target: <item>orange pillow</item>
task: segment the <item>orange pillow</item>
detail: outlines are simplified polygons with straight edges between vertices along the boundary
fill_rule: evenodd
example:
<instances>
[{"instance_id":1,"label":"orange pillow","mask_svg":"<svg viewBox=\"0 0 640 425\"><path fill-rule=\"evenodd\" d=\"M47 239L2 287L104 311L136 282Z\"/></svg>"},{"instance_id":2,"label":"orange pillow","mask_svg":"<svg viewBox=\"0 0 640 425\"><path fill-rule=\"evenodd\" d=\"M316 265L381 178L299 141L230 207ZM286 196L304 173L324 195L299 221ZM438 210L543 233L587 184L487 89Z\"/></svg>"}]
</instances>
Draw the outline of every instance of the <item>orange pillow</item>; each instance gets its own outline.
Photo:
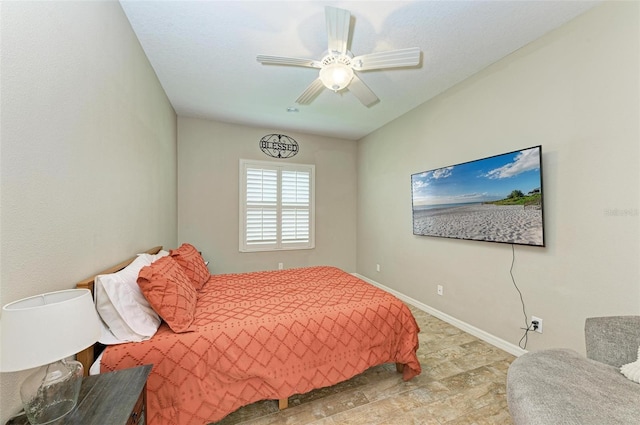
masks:
<instances>
[{"instance_id":1,"label":"orange pillow","mask_svg":"<svg viewBox=\"0 0 640 425\"><path fill-rule=\"evenodd\" d=\"M170 254L184 270L185 273L191 282L196 291L199 291L210 278L210 273L201 255L193 245L184 242L179 248L170 251Z\"/></svg>"},{"instance_id":2,"label":"orange pillow","mask_svg":"<svg viewBox=\"0 0 640 425\"><path fill-rule=\"evenodd\" d=\"M197 299L197 294L181 266L171 256L165 256L140 270L137 282L144 296L152 307L174 332L178 333L191 331L191 325L194 318Z\"/></svg>"}]
</instances>

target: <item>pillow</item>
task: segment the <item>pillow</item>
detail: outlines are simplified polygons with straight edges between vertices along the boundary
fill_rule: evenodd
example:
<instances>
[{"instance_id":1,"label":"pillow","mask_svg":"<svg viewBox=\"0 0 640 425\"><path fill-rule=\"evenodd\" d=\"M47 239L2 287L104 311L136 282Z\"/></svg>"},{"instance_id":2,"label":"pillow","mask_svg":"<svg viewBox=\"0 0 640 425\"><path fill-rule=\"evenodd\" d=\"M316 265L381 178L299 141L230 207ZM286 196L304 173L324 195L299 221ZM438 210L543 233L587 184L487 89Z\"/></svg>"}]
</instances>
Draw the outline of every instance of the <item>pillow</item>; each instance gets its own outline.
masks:
<instances>
[{"instance_id":1,"label":"pillow","mask_svg":"<svg viewBox=\"0 0 640 425\"><path fill-rule=\"evenodd\" d=\"M143 267L140 272L137 281L142 292L153 308L167 323L172 330L177 333L191 331L191 324L194 318L197 294L189 279L179 264L170 256L166 256L159 259L150 265Z\"/></svg>"},{"instance_id":2,"label":"pillow","mask_svg":"<svg viewBox=\"0 0 640 425\"><path fill-rule=\"evenodd\" d=\"M201 255L194 246L184 242L179 248L170 251L170 254L184 270L196 291L199 291L210 278L210 273Z\"/></svg>"},{"instance_id":3,"label":"pillow","mask_svg":"<svg viewBox=\"0 0 640 425\"><path fill-rule=\"evenodd\" d=\"M154 255L154 261L165 256L168 256L170 253L168 251L164 250L160 250L159 252Z\"/></svg>"},{"instance_id":4,"label":"pillow","mask_svg":"<svg viewBox=\"0 0 640 425\"><path fill-rule=\"evenodd\" d=\"M640 383L640 346L638 349L638 359L634 362L623 365L620 370L623 375L629 379L635 382Z\"/></svg>"},{"instance_id":5,"label":"pillow","mask_svg":"<svg viewBox=\"0 0 640 425\"><path fill-rule=\"evenodd\" d=\"M158 253L154 254L144 253L138 254L138 257L145 257L148 261L148 265L161 258L164 256L168 256L169 252L165 250L160 250Z\"/></svg>"},{"instance_id":6,"label":"pillow","mask_svg":"<svg viewBox=\"0 0 640 425\"><path fill-rule=\"evenodd\" d=\"M143 256L148 258L149 259L149 263L152 263L157 260L168 255L169 255L169 251L164 251L166 250L162 249L156 254L148 254L146 253L142 254L138 254L139 257Z\"/></svg>"},{"instance_id":7,"label":"pillow","mask_svg":"<svg viewBox=\"0 0 640 425\"><path fill-rule=\"evenodd\" d=\"M103 320L100 318L102 320L99 320L101 327L101 335L98 340L99 343L105 345L115 345L129 342L131 341L122 340L116 337Z\"/></svg>"},{"instance_id":8,"label":"pillow","mask_svg":"<svg viewBox=\"0 0 640 425\"><path fill-rule=\"evenodd\" d=\"M123 269L116 273L96 276L94 289L95 293L96 308L101 318L110 332L121 342L136 342L148 339L156 333L161 321L159 316L151 307L143 295L137 283L138 274L141 269L152 263L144 256L138 256L133 262ZM114 344L114 339L104 331L100 342L106 344Z\"/></svg>"}]
</instances>

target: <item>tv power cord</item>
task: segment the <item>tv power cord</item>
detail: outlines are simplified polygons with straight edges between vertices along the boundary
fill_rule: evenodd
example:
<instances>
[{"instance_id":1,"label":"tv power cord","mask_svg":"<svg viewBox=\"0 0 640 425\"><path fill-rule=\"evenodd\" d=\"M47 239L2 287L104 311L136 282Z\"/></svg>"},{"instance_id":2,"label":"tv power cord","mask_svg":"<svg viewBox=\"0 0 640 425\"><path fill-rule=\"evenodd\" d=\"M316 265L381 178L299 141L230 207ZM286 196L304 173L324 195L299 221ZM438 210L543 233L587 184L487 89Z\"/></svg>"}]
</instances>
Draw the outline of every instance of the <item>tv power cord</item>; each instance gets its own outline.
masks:
<instances>
[{"instance_id":1,"label":"tv power cord","mask_svg":"<svg viewBox=\"0 0 640 425\"><path fill-rule=\"evenodd\" d=\"M513 274L513 269L515 261L515 249L514 244L511 244L512 250L512 260L510 270L510 274L513 284L517 291L519 295L522 306L523 313L525 322L525 328L519 328L525 331L523 335L518 344L520 348L525 349L528 342L528 332L538 330L539 324L537 320L533 321L529 325L525 304L522 293L517 284L515 278ZM522 344L524 339L524 345Z\"/></svg>"}]
</instances>

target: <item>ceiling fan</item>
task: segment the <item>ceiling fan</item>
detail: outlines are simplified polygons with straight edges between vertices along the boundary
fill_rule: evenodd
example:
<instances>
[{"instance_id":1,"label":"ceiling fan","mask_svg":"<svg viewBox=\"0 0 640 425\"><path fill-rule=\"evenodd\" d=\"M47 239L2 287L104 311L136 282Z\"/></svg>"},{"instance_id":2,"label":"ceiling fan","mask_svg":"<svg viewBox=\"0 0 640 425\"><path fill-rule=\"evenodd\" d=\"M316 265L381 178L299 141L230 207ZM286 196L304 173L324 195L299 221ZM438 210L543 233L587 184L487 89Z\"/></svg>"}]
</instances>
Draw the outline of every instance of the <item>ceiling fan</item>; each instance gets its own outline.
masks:
<instances>
[{"instance_id":1,"label":"ceiling fan","mask_svg":"<svg viewBox=\"0 0 640 425\"><path fill-rule=\"evenodd\" d=\"M347 48L347 43L349 38L350 20L351 13L347 10L326 6L325 9L328 38L328 52L319 60L289 57L262 55L257 55L257 61L264 64L284 65L319 68L319 77L311 83L301 95L296 99L296 103L305 105L310 103L324 87L336 92L347 89L367 107L376 103L379 99L373 92L358 76L354 71L364 71L376 69L416 66L420 61L420 51L418 47L366 54L355 57Z\"/></svg>"}]
</instances>

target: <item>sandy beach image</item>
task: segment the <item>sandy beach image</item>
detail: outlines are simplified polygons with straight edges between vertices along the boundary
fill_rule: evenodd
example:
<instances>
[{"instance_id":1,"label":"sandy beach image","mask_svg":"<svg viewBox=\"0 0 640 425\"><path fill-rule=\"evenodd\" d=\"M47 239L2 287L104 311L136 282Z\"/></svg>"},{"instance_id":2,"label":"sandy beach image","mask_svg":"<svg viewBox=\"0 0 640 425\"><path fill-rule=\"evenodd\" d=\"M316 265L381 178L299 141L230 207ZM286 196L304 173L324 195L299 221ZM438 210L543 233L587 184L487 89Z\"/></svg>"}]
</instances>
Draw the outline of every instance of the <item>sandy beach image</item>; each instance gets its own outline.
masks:
<instances>
[{"instance_id":1,"label":"sandy beach image","mask_svg":"<svg viewBox=\"0 0 640 425\"><path fill-rule=\"evenodd\" d=\"M419 173L412 175L413 234L418 235L540 246L544 247L541 146L534 147Z\"/></svg>"},{"instance_id":2,"label":"sandy beach image","mask_svg":"<svg viewBox=\"0 0 640 425\"><path fill-rule=\"evenodd\" d=\"M520 244L543 245L543 221L541 209L514 205L474 204L470 205L436 208L420 210L414 210L414 234L487 241L495 241Z\"/></svg>"}]
</instances>

